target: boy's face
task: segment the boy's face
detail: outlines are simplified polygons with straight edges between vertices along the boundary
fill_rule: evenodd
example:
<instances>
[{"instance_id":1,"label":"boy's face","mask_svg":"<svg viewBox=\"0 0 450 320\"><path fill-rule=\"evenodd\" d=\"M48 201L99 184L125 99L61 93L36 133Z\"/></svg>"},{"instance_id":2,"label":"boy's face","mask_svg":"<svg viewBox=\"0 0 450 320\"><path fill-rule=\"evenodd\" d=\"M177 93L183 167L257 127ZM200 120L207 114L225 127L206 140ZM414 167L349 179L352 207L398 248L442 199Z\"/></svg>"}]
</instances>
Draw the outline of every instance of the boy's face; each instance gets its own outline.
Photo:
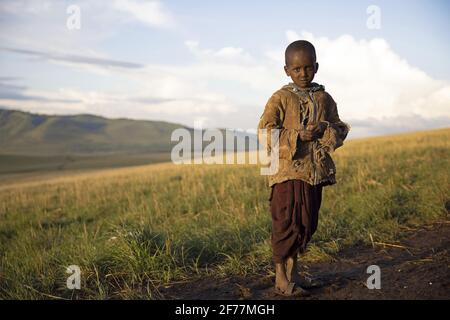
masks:
<instances>
[{"instance_id":1,"label":"boy's face","mask_svg":"<svg viewBox=\"0 0 450 320\"><path fill-rule=\"evenodd\" d=\"M288 65L284 67L286 73L298 87L302 88L306 88L310 87L312 81L318 69L318 64L315 60L314 55L309 52L305 50L298 50L290 54L288 58Z\"/></svg>"}]
</instances>

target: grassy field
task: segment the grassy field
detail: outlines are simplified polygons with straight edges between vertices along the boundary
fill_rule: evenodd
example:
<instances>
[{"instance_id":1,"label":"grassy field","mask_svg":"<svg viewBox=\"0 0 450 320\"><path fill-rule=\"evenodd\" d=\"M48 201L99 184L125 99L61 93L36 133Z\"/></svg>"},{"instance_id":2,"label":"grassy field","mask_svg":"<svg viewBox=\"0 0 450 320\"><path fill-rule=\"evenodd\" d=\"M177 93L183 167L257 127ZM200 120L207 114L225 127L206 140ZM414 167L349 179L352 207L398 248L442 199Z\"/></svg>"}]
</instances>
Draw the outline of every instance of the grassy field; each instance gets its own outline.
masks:
<instances>
[{"instance_id":1,"label":"grassy field","mask_svg":"<svg viewBox=\"0 0 450 320\"><path fill-rule=\"evenodd\" d=\"M61 156L41 156L9 154L0 154L0 189L17 183L47 180L55 177L68 176L83 172L104 170L105 169L146 165L151 164L170 161L170 153L135 154L126 155L122 154L84 156L73 155Z\"/></svg>"},{"instance_id":2,"label":"grassy field","mask_svg":"<svg viewBox=\"0 0 450 320\"><path fill-rule=\"evenodd\" d=\"M81 156L76 155L58 156L40 156L28 155L6 154L0 154L0 178L4 178L4 176L12 176L18 173L30 176L34 173L40 175L44 172L69 171L92 169L100 169L150 164L154 163L170 161L170 152L159 152L161 153L135 154L117 154L103 155Z\"/></svg>"},{"instance_id":3,"label":"grassy field","mask_svg":"<svg viewBox=\"0 0 450 320\"><path fill-rule=\"evenodd\" d=\"M264 176L259 175L259 167L254 165L177 165L165 163L129 168L104 170L67 176L63 175L22 183L2 182L0 190L0 299L46 299L50 298L83 299L135 298L146 299L160 299L158 288L168 283L212 275L249 274L259 270L271 272L270 221L267 181ZM318 228L304 261L320 261L334 259L343 247L374 241L394 242L400 239L406 227L446 218L450 197L449 169L450 149L450 128L430 131L350 141L334 155L338 171L338 184L325 188ZM81 290L72 291L66 288L66 267L77 264L81 269Z\"/></svg>"}]
</instances>

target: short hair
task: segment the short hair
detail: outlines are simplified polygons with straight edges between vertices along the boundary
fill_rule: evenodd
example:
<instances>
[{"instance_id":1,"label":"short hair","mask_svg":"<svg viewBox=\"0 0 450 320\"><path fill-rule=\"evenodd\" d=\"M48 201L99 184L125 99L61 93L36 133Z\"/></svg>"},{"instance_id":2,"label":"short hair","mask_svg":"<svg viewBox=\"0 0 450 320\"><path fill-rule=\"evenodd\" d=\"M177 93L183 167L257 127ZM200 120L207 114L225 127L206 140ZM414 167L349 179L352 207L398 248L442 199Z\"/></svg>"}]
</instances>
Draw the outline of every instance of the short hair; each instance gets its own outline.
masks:
<instances>
[{"instance_id":1,"label":"short hair","mask_svg":"<svg viewBox=\"0 0 450 320\"><path fill-rule=\"evenodd\" d=\"M315 47L309 42L305 40L297 40L288 45L288 46L285 51L285 61L286 67L288 64L288 60L291 55L295 52L300 51L306 51L313 55L314 60L316 60L316 54Z\"/></svg>"}]
</instances>

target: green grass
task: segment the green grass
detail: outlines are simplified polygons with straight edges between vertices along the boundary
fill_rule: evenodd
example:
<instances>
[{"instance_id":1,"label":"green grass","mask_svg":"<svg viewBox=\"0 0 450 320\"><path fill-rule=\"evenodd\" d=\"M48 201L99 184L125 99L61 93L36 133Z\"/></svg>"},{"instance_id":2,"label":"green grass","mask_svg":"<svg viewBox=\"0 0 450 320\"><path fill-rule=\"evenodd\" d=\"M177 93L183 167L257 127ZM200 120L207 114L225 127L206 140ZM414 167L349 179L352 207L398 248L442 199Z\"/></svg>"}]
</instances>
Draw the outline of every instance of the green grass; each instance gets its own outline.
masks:
<instances>
[{"instance_id":1,"label":"green grass","mask_svg":"<svg viewBox=\"0 0 450 320\"><path fill-rule=\"evenodd\" d=\"M208 276L243 275L262 270L271 270L270 219L267 182L265 177L259 175L259 166L249 165L174 165L169 163L58 177L34 182L2 186L0 190L0 299L44 299L51 298L84 299L159 299L158 288L170 282ZM334 155L338 171L338 184L324 189L318 229L303 260L310 262L329 260L337 257L341 248L358 244L370 244L371 240L385 242L399 241L405 228L446 218L447 212L445 206L449 199L449 183L450 129L432 131L350 141ZM74 291L66 289L66 267L74 264L80 266L82 273L82 289Z\"/></svg>"}]
</instances>

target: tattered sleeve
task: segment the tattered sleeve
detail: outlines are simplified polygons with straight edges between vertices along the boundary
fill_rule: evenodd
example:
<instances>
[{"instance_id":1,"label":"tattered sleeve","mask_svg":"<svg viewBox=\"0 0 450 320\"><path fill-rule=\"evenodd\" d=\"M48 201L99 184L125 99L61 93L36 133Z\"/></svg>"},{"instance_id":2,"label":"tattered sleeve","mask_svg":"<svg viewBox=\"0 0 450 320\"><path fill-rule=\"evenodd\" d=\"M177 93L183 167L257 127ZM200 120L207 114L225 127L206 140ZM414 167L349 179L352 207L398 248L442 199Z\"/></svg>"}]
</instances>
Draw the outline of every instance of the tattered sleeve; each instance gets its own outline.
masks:
<instances>
[{"instance_id":1,"label":"tattered sleeve","mask_svg":"<svg viewBox=\"0 0 450 320\"><path fill-rule=\"evenodd\" d=\"M340 120L338 112L336 103L333 98L329 95L327 95L326 104L326 122L328 122L328 126L324 133L323 137L319 141L320 145L326 148L328 152L331 152L338 148L342 146L344 141L346 138L351 127L346 123Z\"/></svg>"},{"instance_id":2,"label":"tattered sleeve","mask_svg":"<svg viewBox=\"0 0 450 320\"><path fill-rule=\"evenodd\" d=\"M299 130L295 129L288 129L283 127L283 122L285 114L280 95L276 93L268 100L258 125L258 137L260 144L265 144L268 156L270 156L272 150L271 141L271 129L279 129L279 140L278 147L280 159L292 159L296 151L299 134ZM262 135L262 129L266 129L266 136Z\"/></svg>"}]
</instances>

